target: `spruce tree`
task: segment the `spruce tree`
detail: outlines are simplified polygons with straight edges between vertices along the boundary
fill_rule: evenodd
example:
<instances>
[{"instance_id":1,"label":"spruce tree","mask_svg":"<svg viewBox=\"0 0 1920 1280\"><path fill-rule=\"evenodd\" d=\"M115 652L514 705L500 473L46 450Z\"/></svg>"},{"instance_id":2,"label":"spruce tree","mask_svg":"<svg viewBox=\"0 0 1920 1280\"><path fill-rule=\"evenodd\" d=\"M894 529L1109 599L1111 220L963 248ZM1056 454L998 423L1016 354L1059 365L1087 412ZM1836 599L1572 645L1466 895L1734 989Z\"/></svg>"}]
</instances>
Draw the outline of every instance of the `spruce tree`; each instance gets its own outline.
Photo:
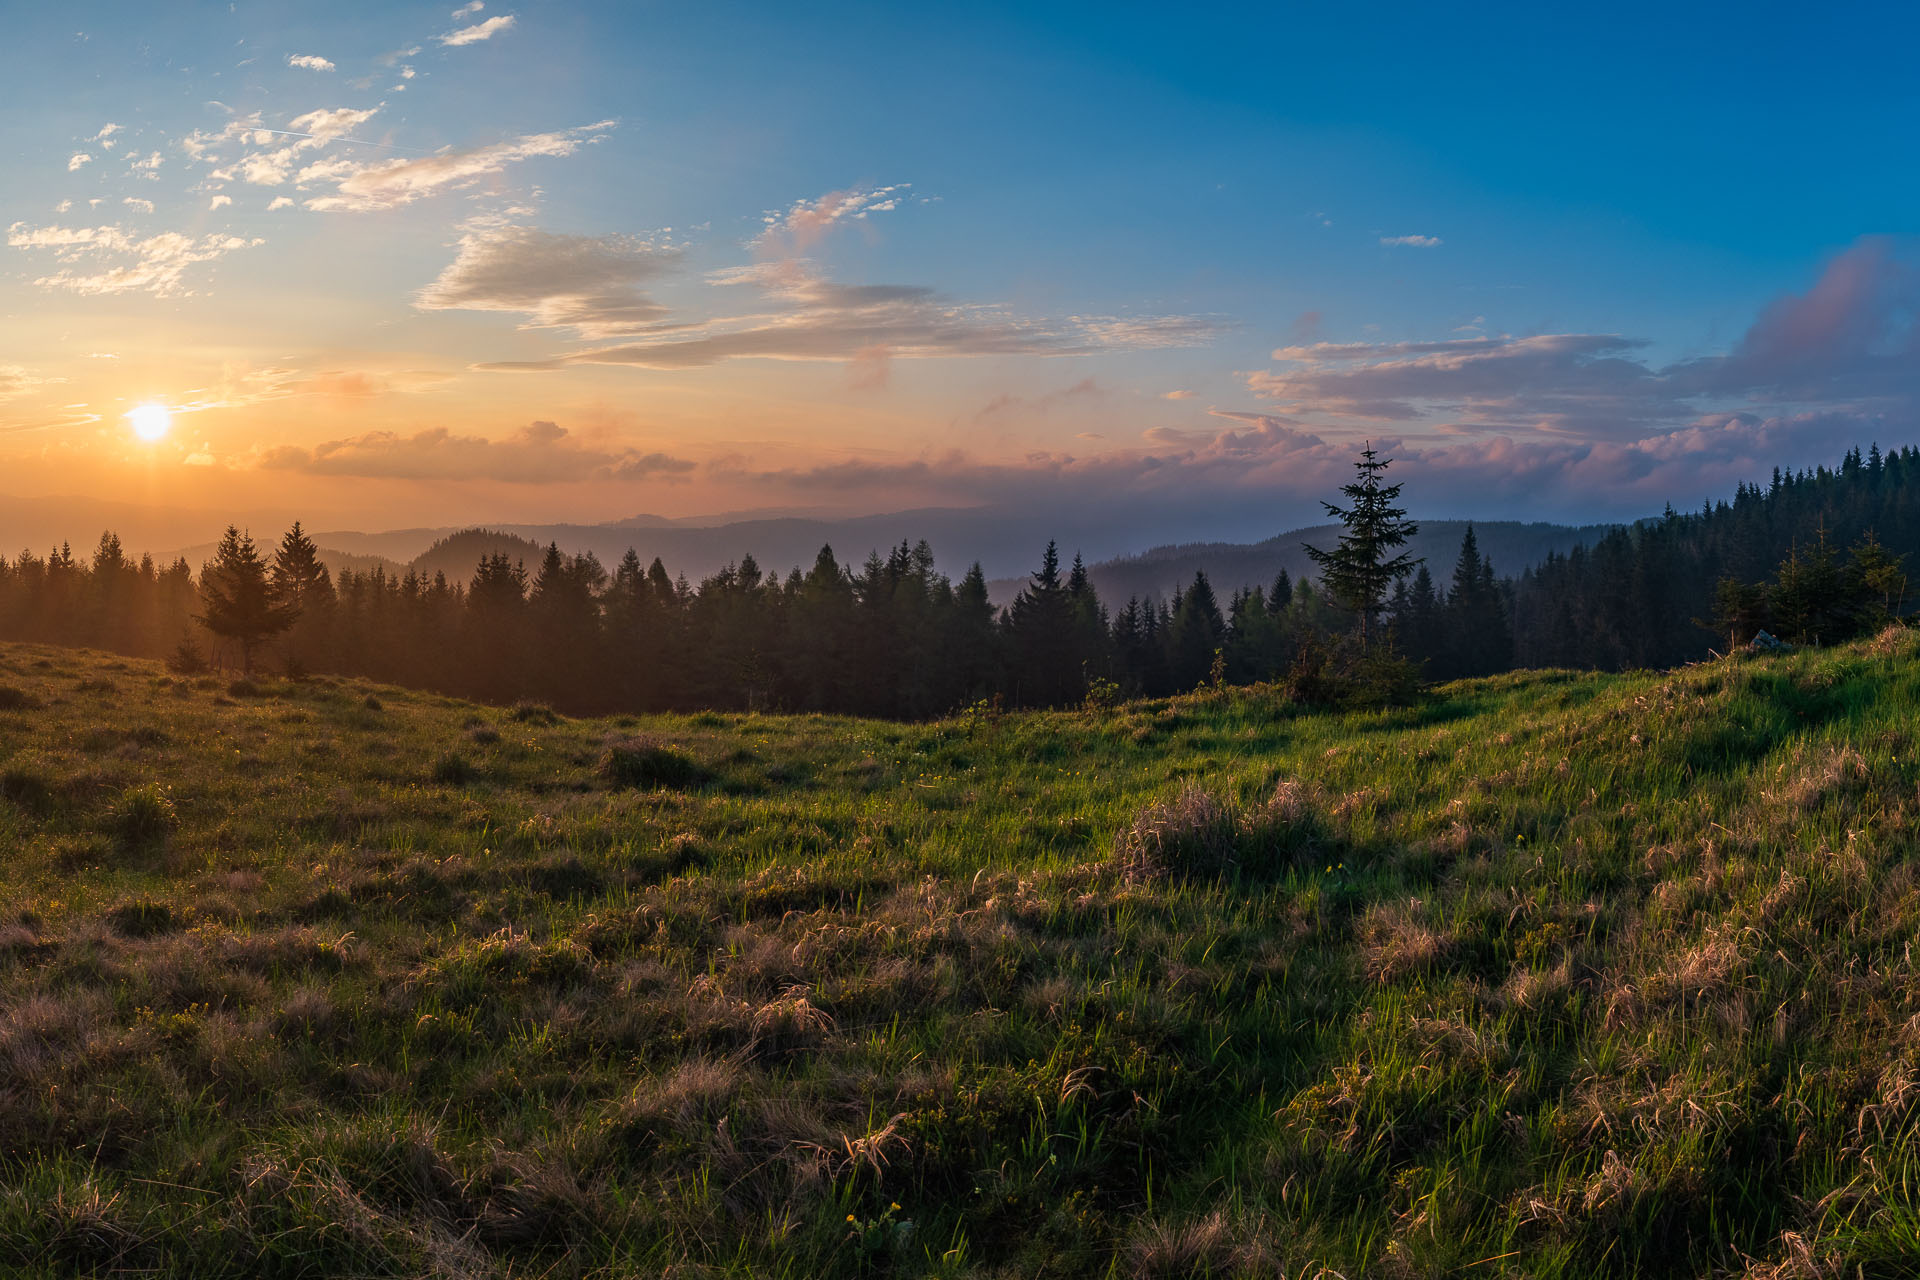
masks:
<instances>
[{"instance_id":1,"label":"spruce tree","mask_svg":"<svg viewBox=\"0 0 1920 1280\"><path fill-rule=\"evenodd\" d=\"M218 546L215 557L203 573L201 583L202 613L195 618L216 635L237 641L242 651L243 671L251 674L253 653L262 642L290 627L298 613L298 607L280 601L269 578L268 568L251 538L230 524Z\"/></svg>"},{"instance_id":2,"label":"spruce tree","mask_svg":"<svg viewBox=\"0 0 1920 1280\"><path fill-rule=\"evenodd\" d=\"M1328 514L1339 520L1345 529L1332 551L1308 546L1303 547L1320 570L1323 587L1342 608L1357 616L1363 649L1372 642L1375 619L1393 582L1420 562L1419 558L1394 551L1418 532L1418 525L1405 519L1406 511L1394 505L1403 486L1382 484L1383 476L1392 459L1381 459L1368 443L1355 466L1357 479L1341 489L1350 506L1322 503Z\"/></svg>"}]
</instances>

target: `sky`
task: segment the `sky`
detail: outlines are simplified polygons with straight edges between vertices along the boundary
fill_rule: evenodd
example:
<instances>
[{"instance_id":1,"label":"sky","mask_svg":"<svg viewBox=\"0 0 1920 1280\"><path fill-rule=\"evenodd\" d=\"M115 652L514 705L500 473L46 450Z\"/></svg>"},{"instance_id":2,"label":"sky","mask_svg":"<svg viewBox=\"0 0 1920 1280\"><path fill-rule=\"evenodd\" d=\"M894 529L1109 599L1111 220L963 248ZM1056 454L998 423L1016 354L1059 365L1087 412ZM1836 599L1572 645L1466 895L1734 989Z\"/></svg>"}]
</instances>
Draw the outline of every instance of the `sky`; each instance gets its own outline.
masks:
<instances>
[{"instance_id":1,"label":"sky","mask_svg":"<svg viewBox=\"0 0 1920 1280\"><path fill-rule=\"evenodd\" d=\"M1366 440L1387 451L1416 515L1580 521L1650 515L1866 445L1920 443L1919 207L1920 13L1909 6L1238 6L559 3L231 3L22 5L0 59L0 493L288 516L333 529L986 506L1082 528L1105 521L1116 549L1201 537L1257 538L1315 520Z\"/></svg>"}]
</instances>

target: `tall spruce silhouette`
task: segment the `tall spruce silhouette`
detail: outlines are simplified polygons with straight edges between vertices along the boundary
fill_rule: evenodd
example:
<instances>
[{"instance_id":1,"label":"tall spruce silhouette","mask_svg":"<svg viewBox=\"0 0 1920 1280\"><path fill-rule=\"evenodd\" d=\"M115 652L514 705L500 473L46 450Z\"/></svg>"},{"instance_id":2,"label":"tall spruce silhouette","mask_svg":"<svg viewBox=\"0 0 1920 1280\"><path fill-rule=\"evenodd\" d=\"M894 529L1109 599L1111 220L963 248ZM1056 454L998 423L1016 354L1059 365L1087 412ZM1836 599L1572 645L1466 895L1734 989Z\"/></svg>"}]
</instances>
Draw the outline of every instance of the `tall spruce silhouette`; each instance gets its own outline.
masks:
<instances>
[{"instance_id":1,"label":"tall spruce silhouette","mask_svg":"<svg viewBox=\"0 0 1920 1280\"><path fill-rule=\"evenodd\" d=\"M300 608L281 599L270 582L267 562L262 559L251 537L230 524L218 546L214 559L204 572L200 586L203 612L196 619L218 636L236 641L241 649L244 672L251 674L254 651L266 640L291 626Z\"/></svg>"},{"instance_id":2,"label":"tall spruce silhouette","mask_svg":"<svg viewBox=\"0 0 1920 1280\"><path fill-rule=\"evenodd\" d=\"M1303 549L1320 569L1323 586L1340 606L1358 616L1361 645L1370 645L1375 621L1393 582L1422 561L1406 553L1390 554L1418 532L1418 525L1405 519L1406 511L1396 506L1402 485L1384 485L1381 480L1392 459L1381 459L1368 441L1356 465L1357 479L1341 489L1350 505L1346 507L1323 502L1326 512L1341 522L1345 530L1331 551L1303 544Z\"/></svg>"}]
</instances>

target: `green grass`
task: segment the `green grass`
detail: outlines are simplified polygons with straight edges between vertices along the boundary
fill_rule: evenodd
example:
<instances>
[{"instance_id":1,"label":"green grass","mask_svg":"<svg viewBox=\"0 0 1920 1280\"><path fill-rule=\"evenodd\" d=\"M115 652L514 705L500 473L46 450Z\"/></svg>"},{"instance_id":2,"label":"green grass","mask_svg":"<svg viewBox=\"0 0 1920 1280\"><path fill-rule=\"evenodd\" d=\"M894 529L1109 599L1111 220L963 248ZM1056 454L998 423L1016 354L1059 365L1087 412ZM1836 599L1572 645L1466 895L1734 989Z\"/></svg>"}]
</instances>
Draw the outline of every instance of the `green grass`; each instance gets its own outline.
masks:
<instances>
[{"instance_id":1,"label":"green grass","mask_svg":"<svg viewBox=\"0 0 1920 1280\"><path fill-rule=\"evenodd\" d=\"M1920 660L1908 635L1838 649L1636 676L1530 673L1450 686L1416 709L1347 716L1301 715L1258 688L1073 713L966 717L924 725L754 714L576 720L343 681L173 680L156 665L52 649L0 646L0 1273L28 1275L889 1276L1865 1276L1913 1274L1920 1233L1920 877L1910 856L1920 815Z\"/></svg>"}]
</instances>

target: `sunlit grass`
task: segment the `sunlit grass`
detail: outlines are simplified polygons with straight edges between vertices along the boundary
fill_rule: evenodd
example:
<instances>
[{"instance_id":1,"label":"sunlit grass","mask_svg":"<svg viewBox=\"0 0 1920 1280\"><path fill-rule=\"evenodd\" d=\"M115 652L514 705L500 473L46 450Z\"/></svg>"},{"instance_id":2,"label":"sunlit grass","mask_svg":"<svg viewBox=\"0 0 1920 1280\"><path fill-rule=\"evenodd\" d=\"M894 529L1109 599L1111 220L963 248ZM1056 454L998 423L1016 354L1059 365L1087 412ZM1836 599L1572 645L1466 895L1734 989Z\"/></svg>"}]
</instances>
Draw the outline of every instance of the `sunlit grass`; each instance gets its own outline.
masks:
<instances>
[{"instance_id":1,"label":"sunlit grass","mask_svg":"<svg viewBox=\"0 0 1920 1280\"><path fill-rule=\"evenodd\" d=\"M1350 717L1296 714L1262 689L1132 704L1104 712L969 717L924 725L748 714L577 720L347 682L178 681L154 665L17 645L0 653L0 1118L0 1269L195 1274L1309 1275L1900 1274L1915 1242L1920 1003L1911 953L1920 897L1912 862L1920 667L1899 633L1858 647L1649 675L1522 674L1448 687L1422 707Z\"/></svg>"}]
</instances>

